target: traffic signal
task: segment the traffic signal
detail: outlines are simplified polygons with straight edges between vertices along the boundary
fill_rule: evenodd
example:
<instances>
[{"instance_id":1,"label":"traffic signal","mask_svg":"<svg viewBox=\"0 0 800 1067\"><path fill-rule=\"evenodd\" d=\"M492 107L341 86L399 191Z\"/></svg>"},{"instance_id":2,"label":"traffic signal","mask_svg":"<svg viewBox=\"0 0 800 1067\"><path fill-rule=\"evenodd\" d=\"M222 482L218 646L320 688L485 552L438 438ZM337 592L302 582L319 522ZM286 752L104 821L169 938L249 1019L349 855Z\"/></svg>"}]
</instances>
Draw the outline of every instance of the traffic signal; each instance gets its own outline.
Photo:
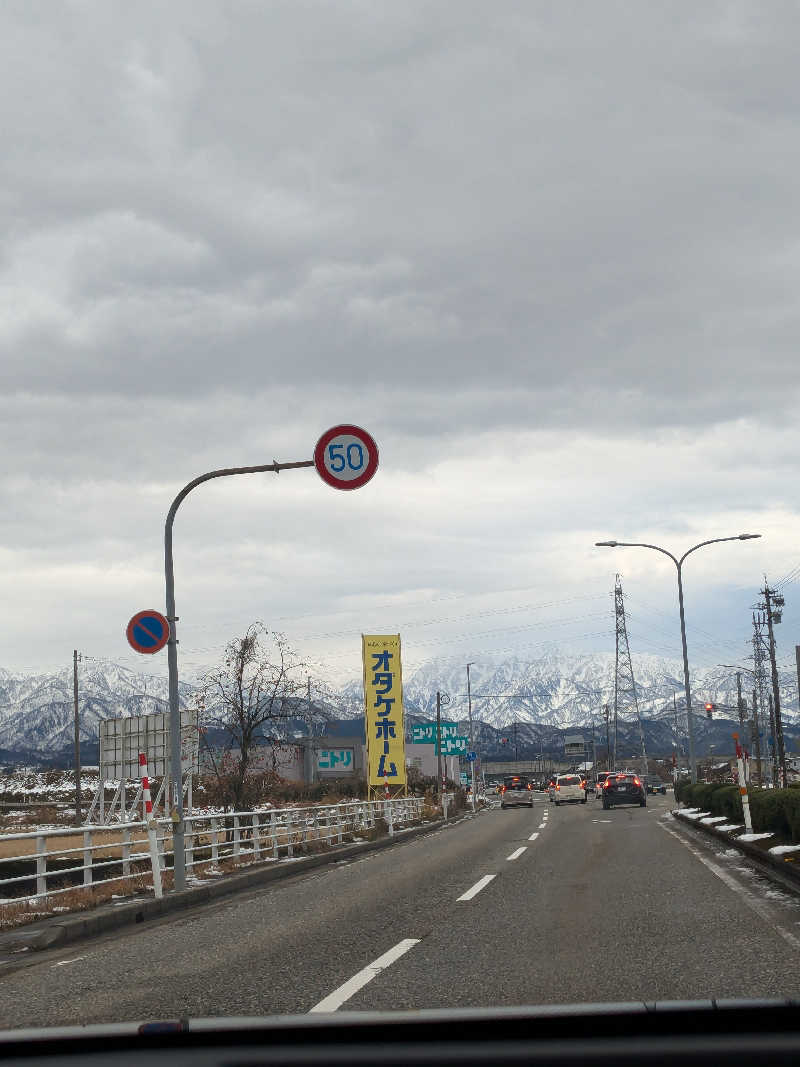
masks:
<instances>
[{"instance_id":1,"label":"traffic signal","mask_svg":"<svg viewBox=\"0 0 800 1067\"><path fill-rule=\"evenodd\" d=\"M707 717L711 720L713 712L715 709L715 705L710 702L705 702L705 709Z\"/></svg>"}]
</instances>

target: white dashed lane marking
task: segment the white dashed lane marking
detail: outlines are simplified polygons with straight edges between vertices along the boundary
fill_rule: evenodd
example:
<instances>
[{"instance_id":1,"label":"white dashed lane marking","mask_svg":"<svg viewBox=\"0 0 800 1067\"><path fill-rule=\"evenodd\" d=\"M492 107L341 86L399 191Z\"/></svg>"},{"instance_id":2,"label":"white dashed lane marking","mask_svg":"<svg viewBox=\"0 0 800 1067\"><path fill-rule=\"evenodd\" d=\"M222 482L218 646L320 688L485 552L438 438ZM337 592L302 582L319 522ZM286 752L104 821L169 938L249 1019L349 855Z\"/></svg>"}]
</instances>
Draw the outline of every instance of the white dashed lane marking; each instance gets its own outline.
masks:
<instances>
[{"instance_id":1,"label":"white dashed lane marking","mask_svg":"<svg viewBox=\"0 0 800 1067\"><path fill-rule=\"evenodd\" d=\"M518 848L507 857L507 861L512 861L518 859L526 850L528 846L522 846Z\"/></svg>"},{"instance_id":2,"label":"white dashed lane marking","mask_svg":"<svg viewBox=\"0 0 800 1067\"><path fill-rule=\"evenodd\" d=\"M457 898L457 901L468 901L472 899L493 880L497 876L494 874L484 876L462 895Z\"/></svg>"},{"instance_id":3,"label":"white dashed lane marking","mask_svg":"<svg viewBox=\"0 0 800 1067\"><path fill-rule=\"evenodd\" d=\"M535 832L530 835L528 840L530 841L534 841L538 838L539 834L538 832Z\"/></svg>"},{"instance_id":4,"label":"white dashed lane marking","mask_svg":"<svg viewBox=\"0 0 800 1067\"><path fill-rule=\"evenodd\" d=\"M421 939L404 939L340 986L316 1005L310 1009L310 1013L335 1012L339 1007L390 965L419 943Z\"/></svg>"}]
</instances>

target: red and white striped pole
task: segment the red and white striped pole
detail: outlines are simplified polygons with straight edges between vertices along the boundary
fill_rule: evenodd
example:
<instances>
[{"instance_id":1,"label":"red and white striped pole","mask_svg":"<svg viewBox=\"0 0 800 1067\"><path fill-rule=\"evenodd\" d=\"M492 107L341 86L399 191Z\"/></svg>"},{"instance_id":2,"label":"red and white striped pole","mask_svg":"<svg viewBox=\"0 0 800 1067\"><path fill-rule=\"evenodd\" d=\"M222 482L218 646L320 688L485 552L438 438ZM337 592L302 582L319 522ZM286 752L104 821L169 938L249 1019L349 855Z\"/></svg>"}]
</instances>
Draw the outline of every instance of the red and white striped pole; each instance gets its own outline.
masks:
<instances>
[{"instance_id":1,"label":"red and white striped pole","mask_svg":"<svg viewBox=\"0 0 800 1067\"><path fill-rule=\"evenodd\" d=\"M385 776L385 806L389 836L393 836L394 832L393 821L393 816L388 778L388 776Z\"/></svg>"},{"instance_id":2,"label":"red and white striped pole","mask_svg":"<svg viewBox=\"0 0 800 1067\"><path fill-rule=\"evenodd\" d=\"M156 825L152 817L152 804L146 754L139 753L139 763L144 809L144 820L146 824L150 852L154 891L156 898L161 898L163 894L156 828Z\"/></svg>"},{"instance_id":3,"label":"red and white striped pole","mask_svg":"<svg viewBox=\"0 0 800 1067\"><path fill-rule=\"evenodd\" d=\"M739 790L741 798L744 819L747 833L752 833L752 822L749 804L749 798L746 780L744 757L743 750L739 743L739 737L737 733L733 733L733 737L735 744L738 768L738 772Z\"/></svg>"}]
</instances>

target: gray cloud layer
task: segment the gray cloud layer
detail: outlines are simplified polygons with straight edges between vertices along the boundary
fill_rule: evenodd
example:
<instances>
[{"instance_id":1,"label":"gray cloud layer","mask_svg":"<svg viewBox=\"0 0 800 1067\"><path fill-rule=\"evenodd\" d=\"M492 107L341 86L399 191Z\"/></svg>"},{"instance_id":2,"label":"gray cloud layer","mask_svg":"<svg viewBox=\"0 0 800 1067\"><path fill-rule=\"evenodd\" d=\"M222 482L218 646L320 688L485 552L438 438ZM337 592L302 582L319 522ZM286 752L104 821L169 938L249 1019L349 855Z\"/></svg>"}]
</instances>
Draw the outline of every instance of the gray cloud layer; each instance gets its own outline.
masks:
<instances>
[{"instance_id":1,"label":"gray cloud layer","mask_svg":"<svg viewBox=\"0 0 800 1067\"><path fill-rule=\"evenodd\" d=\"M306 475L213 490L187 504L180 528L186 621L202 616L217 645L253 617L332 612L353 597L353 626L392 625L392 611L364 621L371 601L540 586L543 596L580 586L606 592L617 559L597 559L592 540L611 533L688 541L750 525L770 536L748 556L704 563L697 577L716 593L702 620L741 644L759 570L787 571L793 563L797 303L798 11L794 4L708 3L679 12L646 4L545 4L193 3L9 4L0 12L0 114L6 143L0 167L0 407L6 460L0 530L2 581L22 615L3 637L9 661L51 660L82 640L110 655L122 655L117 632L127 613L160 598L159 530L173 492L198 471L221 465L307 457L323 428L344 418L368 424L382 444L382 477L355 499L335 500ZM629 573L672 611L670 580L626 557ZM741 588L735 626L727 611L732 588Z\"/></svg>"}]
</instances>

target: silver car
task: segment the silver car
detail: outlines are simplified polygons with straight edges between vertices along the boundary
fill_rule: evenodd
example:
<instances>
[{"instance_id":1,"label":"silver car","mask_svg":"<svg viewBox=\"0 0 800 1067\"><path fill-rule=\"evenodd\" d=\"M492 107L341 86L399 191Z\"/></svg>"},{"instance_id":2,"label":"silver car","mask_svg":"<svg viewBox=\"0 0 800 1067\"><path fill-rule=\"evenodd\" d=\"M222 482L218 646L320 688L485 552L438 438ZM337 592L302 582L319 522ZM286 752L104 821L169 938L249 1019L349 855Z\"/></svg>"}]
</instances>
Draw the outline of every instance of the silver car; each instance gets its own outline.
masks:
<instances>
[{"instance_id":1,"label":"silver car","mask_svg":"<svg viewBox=\"0 0 800 1067\"><path fill-rule=\"evenodd\" d=\"M534 799L533 786L532 782L525 776L506 776L501 789L501 808L519 805L526 805L533 808Z\"/></svg>"}]
</instances>

